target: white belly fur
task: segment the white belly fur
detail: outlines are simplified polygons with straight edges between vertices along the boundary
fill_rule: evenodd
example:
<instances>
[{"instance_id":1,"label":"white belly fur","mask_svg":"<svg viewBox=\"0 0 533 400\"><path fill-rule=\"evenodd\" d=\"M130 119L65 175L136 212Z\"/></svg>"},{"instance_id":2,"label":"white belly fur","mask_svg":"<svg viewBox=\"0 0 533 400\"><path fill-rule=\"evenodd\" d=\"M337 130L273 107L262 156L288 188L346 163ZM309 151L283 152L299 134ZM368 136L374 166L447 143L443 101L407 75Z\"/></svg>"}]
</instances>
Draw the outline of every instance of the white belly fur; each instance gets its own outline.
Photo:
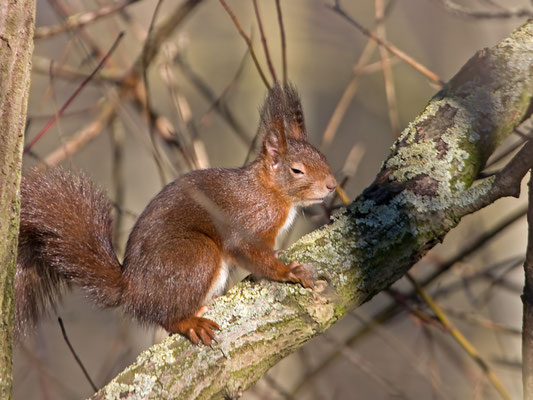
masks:
<instances>
[{"instance_id":1,"label":"white belly fur","mask_svg":"<svg viewBox=\"0 0 533 400\"><path fill-rule=\"evenodd\" d=\"M203 305L207 304L213 297L222 295L226 289L229 276L230 272L231 264L223 260L220 268L217 274L212 282L210 287L207 293L204 298Z\"/></svg>"},{"instance_id":2,"label":"white belly fur","mask_svg":"<svg viewBox=\"0 0 533 400\"><path fill-rule=\"evenodd\" d=\"M278 233L277 238L278 238L286 231L291 227L298 213L299 209L297 206L292 206L289 210L287 217L283 225L280 229Z\"/></svg>"}]
</instances>

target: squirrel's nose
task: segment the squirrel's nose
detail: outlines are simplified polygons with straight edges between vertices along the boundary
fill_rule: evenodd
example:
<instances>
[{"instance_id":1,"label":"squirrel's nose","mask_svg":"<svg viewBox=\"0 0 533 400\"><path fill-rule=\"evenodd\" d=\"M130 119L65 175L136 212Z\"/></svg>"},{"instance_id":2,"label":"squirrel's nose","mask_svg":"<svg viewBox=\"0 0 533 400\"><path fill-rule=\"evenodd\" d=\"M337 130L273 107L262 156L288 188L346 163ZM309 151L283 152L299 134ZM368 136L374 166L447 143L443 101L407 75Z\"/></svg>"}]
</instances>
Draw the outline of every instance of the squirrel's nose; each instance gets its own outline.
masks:
<instances>
[{"instance_id":1,"label":"squirrel's nose","mask_svg":"<svg viewBox=\"0 0 533 400\"><path fill-rule=\"evenodd\" d=\"M333 177L330 181L326 182L326 186L329 191L331 192L336 189L337 184L334 178Z\"/></svg>"}]
</instances>

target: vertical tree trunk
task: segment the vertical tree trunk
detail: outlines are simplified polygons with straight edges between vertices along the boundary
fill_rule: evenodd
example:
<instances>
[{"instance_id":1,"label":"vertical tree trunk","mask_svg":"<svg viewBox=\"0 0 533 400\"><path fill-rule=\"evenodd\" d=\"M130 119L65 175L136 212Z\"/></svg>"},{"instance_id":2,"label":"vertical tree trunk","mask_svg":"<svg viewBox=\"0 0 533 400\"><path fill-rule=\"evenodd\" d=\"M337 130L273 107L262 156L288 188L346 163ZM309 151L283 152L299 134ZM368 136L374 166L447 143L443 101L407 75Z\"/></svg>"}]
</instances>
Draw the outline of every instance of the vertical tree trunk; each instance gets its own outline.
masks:
<instances>
[{"instance_id":1,"label":"vertical tree trunk","mask_svg":"<svg viewBox=\"0 0 533 400\"><path fill-rule=\"evenodd\" d=\"M0 399L10 399L12 392L12 354L14 295L13 284L15 272L20 204L19 191L22 153L27 104L29 89L35 13L35 0L0 0Z\"/></svg>"},{"instance_id":2,"label":"vertical tree trunk","mask_svg":"<svg viewBox=\"0 0 533 400\"><path fill-rule=\"evenodd\" d=\"M523 306L523 321L522 344L523 374L523 386L524 394L523 398L526 400L533 400L533 172L532 170L529 183L529 205L527 217L528 221L528 241L526 259L524 266L525 276L525 280L524 291L522 296Z\"/></svg>"}]
</instances>

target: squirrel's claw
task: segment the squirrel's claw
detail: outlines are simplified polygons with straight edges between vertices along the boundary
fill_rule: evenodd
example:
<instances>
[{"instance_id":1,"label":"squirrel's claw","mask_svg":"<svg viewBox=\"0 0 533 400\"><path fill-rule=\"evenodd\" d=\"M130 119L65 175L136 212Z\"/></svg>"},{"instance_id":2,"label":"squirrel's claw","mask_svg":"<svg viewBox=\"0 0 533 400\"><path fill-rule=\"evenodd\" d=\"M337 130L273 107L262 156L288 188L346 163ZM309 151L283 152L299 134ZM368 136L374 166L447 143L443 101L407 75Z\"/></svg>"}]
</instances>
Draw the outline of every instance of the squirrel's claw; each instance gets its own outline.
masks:
<instances>
[{"instance_id":1,"label":"squirrel's claw","mask_svg":"<svg viewBox=\"0 0 533 400\"><path fill-rule=\"evenodd\" d=\"M312 274L306 266L296 261L292 261L288 266L290 270L288 277L288 280L292 282L299 283L306 288L310 288L310 289L314 288L314 280Z\"/></svg>"},{"instance_id":2,"label":"squirrel's claw","mask_svg":"<svg viewBox=\"0 0 533 400\"><path fill-rule=\"evenodd\" d=\"M170 331L173 333L179 333L185 336L195 344L202 342L206 345L210 345L215 337L214 330L219 330L220 326L216 323L206 318L203 318L195 315L184 319L175 324Z\"/></svg>"}]
</instances>

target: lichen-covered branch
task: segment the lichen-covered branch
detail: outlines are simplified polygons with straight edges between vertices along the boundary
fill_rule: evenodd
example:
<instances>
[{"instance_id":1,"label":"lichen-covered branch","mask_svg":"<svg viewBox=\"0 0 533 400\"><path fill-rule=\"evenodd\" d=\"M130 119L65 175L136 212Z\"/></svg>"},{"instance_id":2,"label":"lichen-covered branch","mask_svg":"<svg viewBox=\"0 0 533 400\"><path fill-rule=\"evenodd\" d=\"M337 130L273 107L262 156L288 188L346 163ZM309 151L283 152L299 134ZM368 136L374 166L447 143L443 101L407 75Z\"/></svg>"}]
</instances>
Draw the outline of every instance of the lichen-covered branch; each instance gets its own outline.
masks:
<instances>
[{"instance_id":1,"label":"lichen-covered branch","mask_svg":"<svg viewBox=\"0 0 533 400\"><path fill-rule=\"evenodd\" d=\"M35 13L35 0L8 0L0 2L0 399L10 399L12 394L12 354L14 302L14 290L13 286L16 264L19 216L20 206L19 191L24 130L29 89Z\"/></svg>"},{"instance_id":2,"label":"lichen-covered branch","mask_svg":"<svg viewBox=\"0 0 533 400\"><path fill-rule=\"evenodd\" d=\"M516 193L516 187L500 190L498 186L519 182L523 175L506 181L506 175L499 175L472 187L474 179L492 152L529 113L533 91L533 22L529 22L493 48L479 51L430 102L426 108L404 131L393 147L375 181L342 213L329 225L301 238L283 255L314 267L321 279L313 291L295 285L266 282L243 282L212 303L212 310L206 315L221 325L217 344L212 347L194 346L181 337L172 337L141 354L137 361L96 394L95 398L119 399L137 396L156 398L205 399L235 397L262 376L270 367L314 336L325 330L352 308L363 303L398 279L468 213L476 210L499 197Z\"/></svg>"}]
</instances>

